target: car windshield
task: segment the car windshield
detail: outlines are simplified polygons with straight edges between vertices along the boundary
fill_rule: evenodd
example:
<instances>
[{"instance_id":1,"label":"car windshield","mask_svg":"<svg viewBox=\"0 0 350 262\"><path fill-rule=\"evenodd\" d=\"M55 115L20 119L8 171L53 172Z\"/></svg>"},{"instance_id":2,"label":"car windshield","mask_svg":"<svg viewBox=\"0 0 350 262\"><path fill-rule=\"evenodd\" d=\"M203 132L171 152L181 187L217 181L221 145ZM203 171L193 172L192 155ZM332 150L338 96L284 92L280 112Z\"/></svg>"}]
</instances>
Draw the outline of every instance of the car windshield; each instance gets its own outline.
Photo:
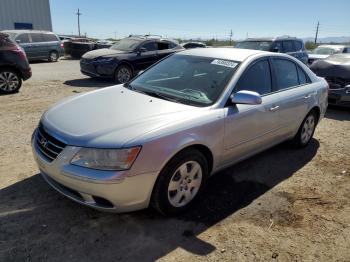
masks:
<instances>
[{"instance_id":1,"label":"car windshield","mask_svg":"<svg viewBox=\"0 0 350 262\"><path fill-rule=\"evenodd\" d=\"M110 49L124 51L133 51L141 42L141 40L128 38L126 38L119 41L119 42L111 46Z\"/></svg>"},{"instance_id":2,"label":"car windshield","mask_svg":"<svg viewBox=\"0 0 350 262\"><path fill-rule=\"evenodd\" d=\"M157 64L142 74L130 83L130 88L136 90L147 93L152 94L162 98L167 98L176 102L198 106L208 106L215 103L225 88L239 64L238 62L234 61L205 57L175 54Z\"/></svg>"},{"instance_id":3,"label":"car windshield","mask_svg":"<svg viewBox=\"0 0 350 262\"><path fill-rule=\"evenodd\" d=\"M331 55L336 53L340 53L341 49L341 48L322 47L318 47L311 52L314 54Z\"/></svg>"},{"instance_id":4,"label":"car windshield","mask_svg":"<svg viewBox=\"0 0 350 262\"><path fill-rule=\"evenodd\" d=\"M238 42L235 46L235 48L247 49L260 50L266 51L270 51L272 45L272 41L241 41L243 42Z\"/></svg>"}]
</instances>

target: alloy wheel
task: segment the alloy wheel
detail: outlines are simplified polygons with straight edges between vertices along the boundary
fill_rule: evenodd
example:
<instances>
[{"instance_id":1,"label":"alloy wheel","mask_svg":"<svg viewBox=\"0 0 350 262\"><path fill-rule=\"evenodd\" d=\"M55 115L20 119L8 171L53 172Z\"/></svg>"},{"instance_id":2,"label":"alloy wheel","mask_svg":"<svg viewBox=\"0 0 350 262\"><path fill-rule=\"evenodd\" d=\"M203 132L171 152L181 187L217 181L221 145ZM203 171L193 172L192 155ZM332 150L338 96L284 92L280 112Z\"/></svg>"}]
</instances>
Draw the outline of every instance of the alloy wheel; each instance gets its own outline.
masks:
<instances>
[{"instance_id":1,"label":"alloy wheel","mask_svg":"<svg viewBox=\"0 0 350 262\"><path fill-rule=\"evenodd\" d=\"M20 81L17 75L12 72L8 72L4 71L6 72L0 72L0 90L5 92L9 92L13 91L17 89L20 82Z\"/></svg>"},{"instance_id":2,"label":"alloy wheel","mask_svg":"<svg viewBox=\"0 0 350 262\"><path fill-rule=\"evenodd\" d=\"M301 142L304 144L308 143L308 142L311 138L313 134L315 127L315 118L313 114L310 114L306 119L303 125L301 133Z\"/></svg>"},{"instance_id":3,"label":"alloy wheel","mask_svg":"<svg viewBox=\"0 0 350 262\"><path fill-rule=\"evenodd\" d=\"M175 171L170 180L168 188L168 199L171 205L175 207L181 207L186 205L191 202L198 192L201 186L202 180L202 169L199 163L195 161L189 161L184 163Z\"/></svg>"},{"instance_id":4,"label":"alloy wheel","mask_svg":"<svg viewBox=\"0 0 350 262\"><path fill-rule=\"evenodd\" d=\"M117 79L119 83L125 83L129 81L131 77L131 74L127 67L123 67L119 69L117 73Z\"/></svg>"}]
</instances>

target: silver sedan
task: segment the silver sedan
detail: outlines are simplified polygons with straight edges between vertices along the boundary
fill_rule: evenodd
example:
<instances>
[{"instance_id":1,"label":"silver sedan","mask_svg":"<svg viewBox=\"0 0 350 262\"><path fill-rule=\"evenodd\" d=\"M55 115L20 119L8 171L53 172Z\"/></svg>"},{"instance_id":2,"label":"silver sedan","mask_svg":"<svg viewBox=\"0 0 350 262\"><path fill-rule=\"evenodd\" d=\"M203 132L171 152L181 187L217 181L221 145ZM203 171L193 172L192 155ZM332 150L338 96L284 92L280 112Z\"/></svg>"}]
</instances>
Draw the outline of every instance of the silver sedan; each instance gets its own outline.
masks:
<instances>
[{"instance_id":1,"label":"silver sedan","mask_svg":"<svg viewBox=\"0 0 350 262\"><path fill-rule=\"evenodd\" d=\"M35 159L43 177L52 187L72 200L103 211L124 212L146 208L151 205L164 214L176 214L189 208L198 199L209 176L231 165L289 139L292 146L305 147L310 142L317 124L324 116L327 106L328 84L309 70L304 64L288 55L253 50L213 48L188 50L171 55L140 74L129 83L106 88L69 98L55 105L43 115L37 129L33 132L32 145Z\"/></svg>"}]
</instances>

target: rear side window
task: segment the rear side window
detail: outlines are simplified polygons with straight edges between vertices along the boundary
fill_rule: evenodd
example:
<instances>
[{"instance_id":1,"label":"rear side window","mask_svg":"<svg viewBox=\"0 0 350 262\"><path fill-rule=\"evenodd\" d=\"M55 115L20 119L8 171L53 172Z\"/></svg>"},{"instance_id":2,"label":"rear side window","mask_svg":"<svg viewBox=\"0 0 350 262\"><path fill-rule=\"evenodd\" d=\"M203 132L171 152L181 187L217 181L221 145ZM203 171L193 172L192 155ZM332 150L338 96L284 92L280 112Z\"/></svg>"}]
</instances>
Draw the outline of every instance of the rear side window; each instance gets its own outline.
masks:
<instances>
[{"instance_id":1,"label":"rear side window","mask_svg":"<svg viewBox=\"0 0 350 262\"><path fill-rule=\"evenodd\" d=\"M299 41L294 41L295 50L298 51L302 50L302 43Z\"/></svg>"},{"instance_id":2,"label":"rear side window","mask_svg":"<svg viewBox=\"0 0 350 262\"><path fill-rule=\"evenodd\" d=\"M145 50L149 51L153 51L157 50L156 47L156 46L155 42L148 42L144 44L140 47L147 49Z\"/></svg>"},{"instance_id":3,"label":"rear side window","mask_svg":"<svg viewBox=\"0 0 350 262\"><path fill-rule=\"evenodd\" d=\"M297 67L295 63L288 60L282 59L274 59L273 61L274 69L277 85L277 90L281 90L289 88L294 86L298 86L299 84L299 80L297 71Z\"/></svg>"},{"instance_id":4,"label":"rear side window","mask_svg":"<svg viewBox=\"0 0 350 262\"><path fill-rule=\"evenodd\" d=\"M253 91L258 93L262 95L270 93L272 88L270 66L268 60L262 60L257 62L250 67L244 73L238 82L236 86L236 90L237 92L243 90Z\"/></svg>"},{"instance_id":5,"label":"rear side window","mask_svg":"<svg viewBox=\"0 0 350 262\"><path fill-rule=\"evenodd\" d=\"M350 48L349 47L345 47L347 48L344 48L343 53L350 53Z\"/></svg>"},{"instance_id":6,"label":"rear side window","mask_svg":"<svg viewBox=\"0 0 350 262\"><path fill-rule=\"evenodd\" d=\"M296 51L294 49L293 42L291 41L283 41L283 46L284 52L292 52Z\"/></svg>"},{"instance_id":7,"label":"rear side window","mask_svg":"<svg viewBox=\"0 0 350 262\"><path fill-rule=\"evenodd\" d=\"M305 84L310 83L309 77L306 74L298 65L297 67L298 74L299 80L299 84L301 85Z\"/></svg>"},{"instance_id":8,"label":"rear side window","mask_svg":"<svg viewBox=\"0 0 350 262\"><path fill-rule=\"evenodd\" d=\"M43 42L44 40L42 36L42 34L38 33L31 33L30 35L32 39L32 42Z\"/></svg>"},{"instance_id":9,"label":"rear side window","mask_svg":"<svg viewBox=\"0 0 350 262\"><path fill-rule=\"evenodd\" d=\"M158 50L161 50L170 49L170 44L167 42L158 42L157 44Z\"/></svg>"},{"instance_id":10,"label":"rear side window","mask_svg":"<svg viewBox=\"0 0 350 262\"><path fill-rule=\"evenodd\" d=\"M29 42L29 37L27 33L22 33L24 34L20 34L15 38L16 42L18 39L20 43L29 43L30 41Z\"/></svg>"},{"instance_id":11,"label":"rear side window","mask_svg":"<svg viewBox=\"0 0 350 262\"><path fill-rule=\"evenodd\" d=\"M57 35L51 34L42 34L43 41L47 42L58 41L57 37L55 36Z\"/></svg>"}]
</instances>

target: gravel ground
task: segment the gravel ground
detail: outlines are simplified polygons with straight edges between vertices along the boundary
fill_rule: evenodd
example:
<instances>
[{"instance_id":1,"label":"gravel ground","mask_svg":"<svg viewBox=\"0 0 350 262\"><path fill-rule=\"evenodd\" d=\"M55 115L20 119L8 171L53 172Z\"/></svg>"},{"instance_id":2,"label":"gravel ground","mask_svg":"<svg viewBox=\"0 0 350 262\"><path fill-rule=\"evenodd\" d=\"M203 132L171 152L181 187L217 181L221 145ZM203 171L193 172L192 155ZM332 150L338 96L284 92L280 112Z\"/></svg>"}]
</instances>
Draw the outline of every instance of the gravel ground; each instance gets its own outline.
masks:
<instances>
[{"instance_id":1,"label":"gravel ground","mask_svg":"<svg viewBox=\"0 0 350 262\"><path fill-rule=\"evenodd\" d=\"M32 63L33 77L25 82L19 94L0 96L0 261L150 261L154 260L175 261L267 261L350 261L350 110L331 108L316 130L314 141L304 150L291 150L285 145L278 146L230 168L211 178L205 191L203 200L192 210L179 218L164 218L151 209L127 214L105 214L79 205L58 194L43 181L33 160L30 145L30 137L42 113L52 104L65 97L111 85L110 82L89 79L79 73L79 61L62 60L57 63Z\"/></svg>"}]
</instances>

